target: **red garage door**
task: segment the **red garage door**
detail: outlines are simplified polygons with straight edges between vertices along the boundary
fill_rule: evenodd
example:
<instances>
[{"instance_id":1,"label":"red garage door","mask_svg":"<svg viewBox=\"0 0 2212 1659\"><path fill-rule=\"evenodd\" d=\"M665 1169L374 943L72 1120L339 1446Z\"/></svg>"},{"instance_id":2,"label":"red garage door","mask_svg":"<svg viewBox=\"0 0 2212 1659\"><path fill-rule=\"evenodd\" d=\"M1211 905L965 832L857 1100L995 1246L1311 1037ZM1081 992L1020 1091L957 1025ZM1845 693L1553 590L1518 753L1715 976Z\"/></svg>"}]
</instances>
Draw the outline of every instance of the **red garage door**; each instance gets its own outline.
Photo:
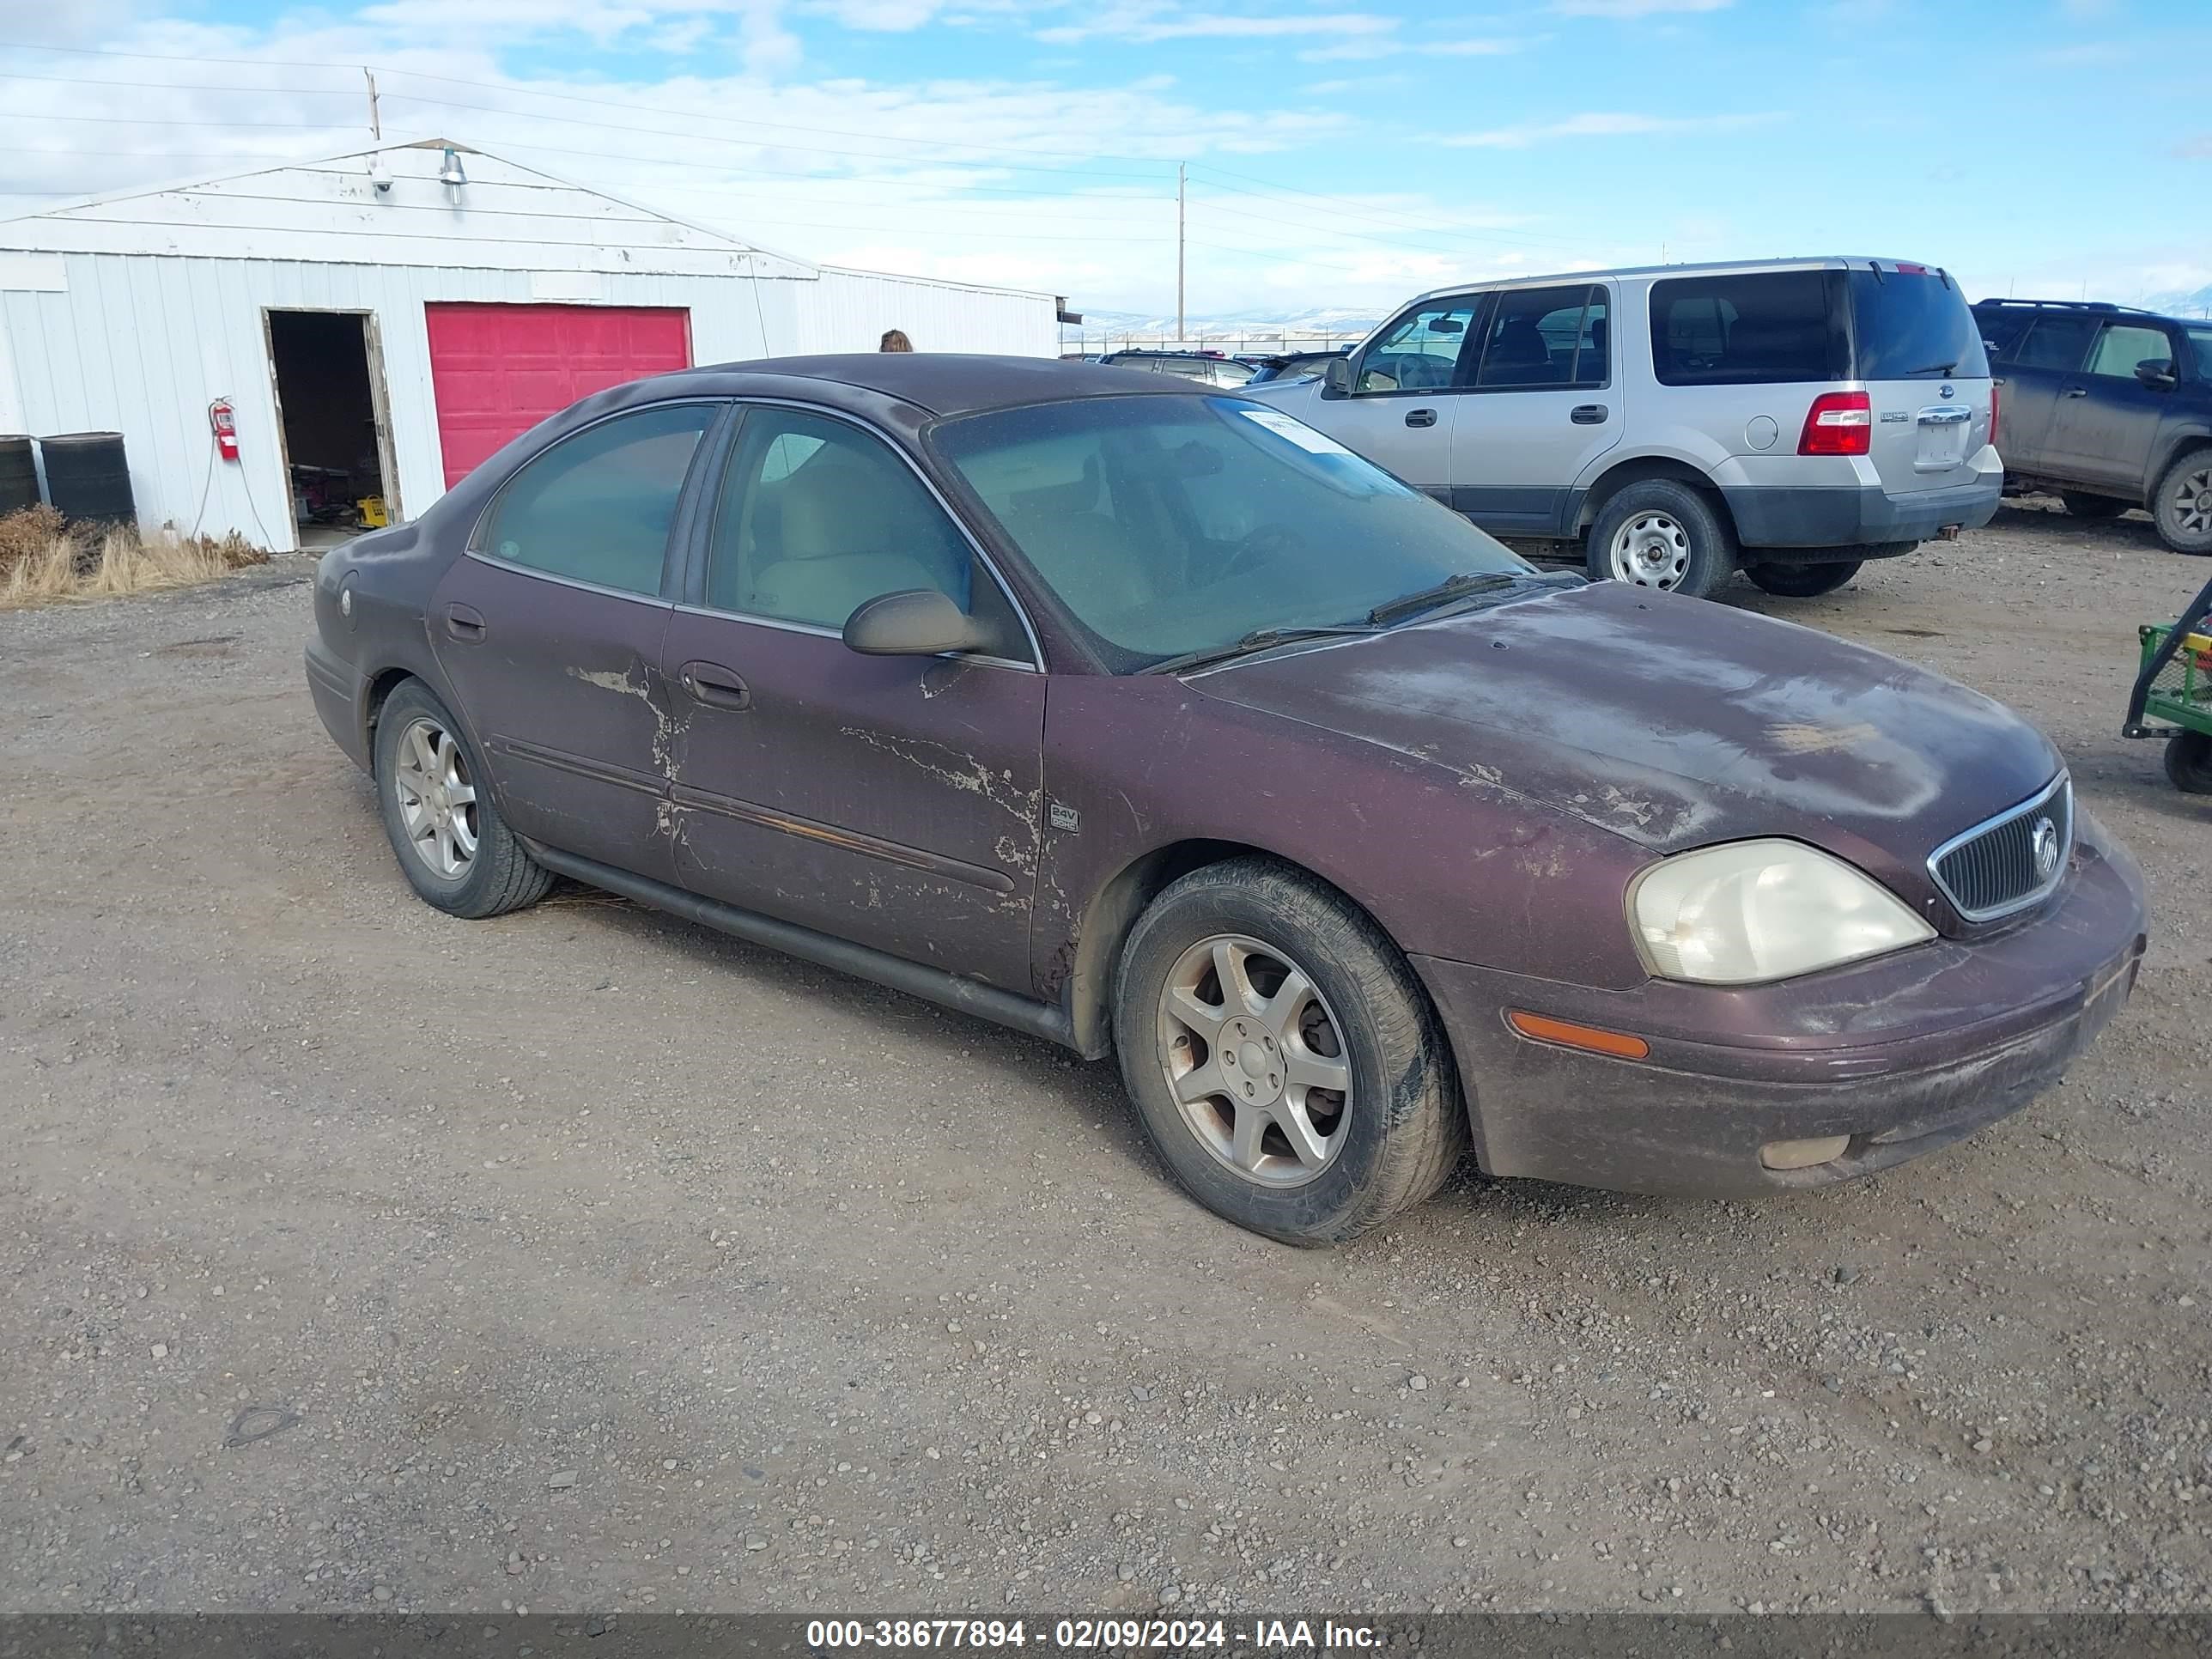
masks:
<instances>
[{"instance_id":1,"label":"red garage door","mask_svg":"<svg viewBox=\"0 0 2212 1659\"><path fill-rule=\"evenodd\" d=\"M690 367L689 313L682 308L623 308L576 305L429 303L426 307L430 359L446 478L448 489L504 444L541 420L591 393L641 376Z\"/></svg>"}]
</instances>

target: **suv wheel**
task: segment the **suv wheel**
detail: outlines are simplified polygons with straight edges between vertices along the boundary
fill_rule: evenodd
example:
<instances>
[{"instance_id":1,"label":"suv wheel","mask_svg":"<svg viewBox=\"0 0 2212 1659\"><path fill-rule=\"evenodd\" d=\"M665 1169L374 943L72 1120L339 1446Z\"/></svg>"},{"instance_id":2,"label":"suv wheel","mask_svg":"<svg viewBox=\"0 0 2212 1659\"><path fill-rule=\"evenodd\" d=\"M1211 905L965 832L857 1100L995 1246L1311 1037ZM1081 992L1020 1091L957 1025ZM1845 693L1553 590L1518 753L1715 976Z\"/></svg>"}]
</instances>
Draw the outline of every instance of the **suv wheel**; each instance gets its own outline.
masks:
<instances>
[{"instance_id":1,"label":"suv wheel","mask_svg":"<svg viewBox=\"0 0 2212 1659\"><path fill-rule=\"evenodd\" d=\"M1834 592L1849 583L1863 567L1861 560L1796 563L1759 562L1746 565L1745 573L1752 582L1766 592L1782 597L1811 598Z\"/></svg>"},{"instance_id":2,"label":"suv wheel","mask_svg":"<svg viewBox=\"0 0 2212 1659\"><path fill-rule=\"evenodd\" d=\"M421 898L443 912L469 919L488 918L535 903L550 888L553 877L533 860L505 824L490 797L476 750L443 704L422 682L410 680L393 691L379 714L375 748L375 781L385 826L403 872Z\"/></svg>"},{"instance_id":3,"label":"suv wheel","mask_svg":"<svg viewBox=\"0 0 2212 1659\"><path fill-rule=\"evenodd\" d=\"M2212 553L2212 448L2198 448L2175 459L2160 479L2153 496L2153 514L2160 538L2175 551L2197 555Z\"/></svg>"},{"instance_id":4,"label":"suv wheel","mask_svg":"<svg viewBox=\"0 0 2212 1659\"><path fill-rule=\"evenodd\" d=\"M1133 926L1115 976L1115 1037L1123 1078L1149 1137L1182 1184L1206 1206L1238 1225L1286 1243L1313 1247L1354 1238L1430 1194L1443 1182L1468 1143L1467 1121L1449 1045L1422 989L1388 936L1344 896L1270 860L1247 857L1203 868L1167 886Z\"/></svg>"},{"instance_id":5,"label":"suv wheel","mask_svg":"<svg viewBox=\"0 0 2212 1659\"><path fill-rule=\"evenodd\" d=\"M1701 599L1720 588L1735 568L1737 551L1729 526L1707 497L1687 484L1665 478L1626 485L1607 502L1590 527L1587 547L1587 571L1592 580L1614 580Z\"/></svg>"},{"instance_id":6,"label":"suv wheel","mask_svg":"<svg viewBox=\"0 0 2212 1659\"><path fill-rule=\"evenodd\" d=\"M2128 510L2130 505L2129 501L2112 496L2074 491L2062 491L2059 497L2069 515L2093 521L2106 521L2117 519Z\"/></svg>"},{"instance_id":7,"label":"suv wheel","mask_svg":"<svg viewBox=\"0 0 2212 1659\"><path fill-rule=\"evenodd\" d=\"M2191 794L2212 794L2212 735L2195 731L2179 731L2168 739L2165 755L2166 771L2176 787Z\"/></svg>"}]
</instances>

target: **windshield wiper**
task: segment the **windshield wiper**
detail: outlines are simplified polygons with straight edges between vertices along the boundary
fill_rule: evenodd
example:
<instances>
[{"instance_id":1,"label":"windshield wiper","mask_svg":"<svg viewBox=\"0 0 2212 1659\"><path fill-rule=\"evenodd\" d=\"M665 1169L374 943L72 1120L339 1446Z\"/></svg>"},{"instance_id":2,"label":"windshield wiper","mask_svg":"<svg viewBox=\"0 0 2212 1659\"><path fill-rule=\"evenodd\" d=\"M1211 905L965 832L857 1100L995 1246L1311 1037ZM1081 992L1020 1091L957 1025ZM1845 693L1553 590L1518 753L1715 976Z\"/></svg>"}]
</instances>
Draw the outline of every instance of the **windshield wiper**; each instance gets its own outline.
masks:
<instances>
[{"instance_id":1,"label":"windshield wiper","mask_svg":"<svg viewBox=\"0 0 2212 1659\"><path fill-rule=\"evenodd\" d=\"M1458 573L1431 586L1377 605L1368 613L1368 622L1382 627L1407 618L1468 594L1515 585L1525 579L1516 572Z\"/></svg>"},{"instance_id":2,"label":"windshield wiper","mask_svg":"<svg viewBox=\"0 0 2212 1659\"><path fill-rule=\"evenodd\" d=\"M1308 638L1370 635L1378 630L1373 627L1362 624L1336 624L1261 629L1249 633L1232 643L1212 647L1172 657L1150 665L1142 672L1149 673L1173 673L1210 662L1238 656Z\"/></svg>"},{"instance_id":3,"label":"windshield wiper","mask_svg":"<svg viewBox=\"0 0 2212 1659\"><path fill-rule=\"evenodd\" d=\"M1907 376L1933 374L1948 377L1954 374L1957 366L1957 359L1950 362L1923 366L1905 372Z\"/></svg>"}]
</instances>

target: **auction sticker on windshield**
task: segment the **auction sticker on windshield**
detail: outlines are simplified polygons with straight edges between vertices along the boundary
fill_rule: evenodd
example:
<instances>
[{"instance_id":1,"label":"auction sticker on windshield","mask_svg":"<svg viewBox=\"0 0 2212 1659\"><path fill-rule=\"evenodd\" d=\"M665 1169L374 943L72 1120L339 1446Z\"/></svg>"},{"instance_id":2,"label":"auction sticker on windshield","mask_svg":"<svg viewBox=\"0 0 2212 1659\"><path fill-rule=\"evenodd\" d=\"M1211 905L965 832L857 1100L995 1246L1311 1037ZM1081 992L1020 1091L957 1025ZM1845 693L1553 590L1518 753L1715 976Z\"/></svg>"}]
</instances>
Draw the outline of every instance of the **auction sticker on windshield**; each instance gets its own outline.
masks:
<instances>
[{"instance_id":1,"label":"auction sticker on windshield","mask_svg":"<svg viewBox=\"0 0 2212 1659\"><path fill-rule=\"evenodd\" d=\"M1311 453L1319 454L1350 454L1350 451L1326 434L1275 410L1242 407L1237 413Z\"/></svg>"}]
</instances>

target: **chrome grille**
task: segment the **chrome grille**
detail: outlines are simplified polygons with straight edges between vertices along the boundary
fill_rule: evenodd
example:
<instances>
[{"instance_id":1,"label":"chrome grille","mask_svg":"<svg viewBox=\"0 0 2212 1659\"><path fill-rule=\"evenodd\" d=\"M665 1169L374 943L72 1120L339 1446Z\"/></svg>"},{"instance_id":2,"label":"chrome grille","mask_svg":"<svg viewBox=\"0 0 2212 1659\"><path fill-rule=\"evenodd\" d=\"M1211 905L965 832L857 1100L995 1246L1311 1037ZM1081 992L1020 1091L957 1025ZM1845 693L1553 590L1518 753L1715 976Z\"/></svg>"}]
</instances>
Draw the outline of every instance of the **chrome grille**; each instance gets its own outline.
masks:
<instances>
[{"instance_id":1,"label":"chrome grille","mask_svg":"<svg viewBox=\"0 0 2212 1659\"><path fill-rule=\"evenodd\" d=\"M2063 774L2038 795L1948 842L1930 858L1929 869L1936 883L1962 916L1973 922L1992 920L2032 905L2051 891L2063 878L2075 839L2071 779Z\"/></svg>"}]
</instances>

